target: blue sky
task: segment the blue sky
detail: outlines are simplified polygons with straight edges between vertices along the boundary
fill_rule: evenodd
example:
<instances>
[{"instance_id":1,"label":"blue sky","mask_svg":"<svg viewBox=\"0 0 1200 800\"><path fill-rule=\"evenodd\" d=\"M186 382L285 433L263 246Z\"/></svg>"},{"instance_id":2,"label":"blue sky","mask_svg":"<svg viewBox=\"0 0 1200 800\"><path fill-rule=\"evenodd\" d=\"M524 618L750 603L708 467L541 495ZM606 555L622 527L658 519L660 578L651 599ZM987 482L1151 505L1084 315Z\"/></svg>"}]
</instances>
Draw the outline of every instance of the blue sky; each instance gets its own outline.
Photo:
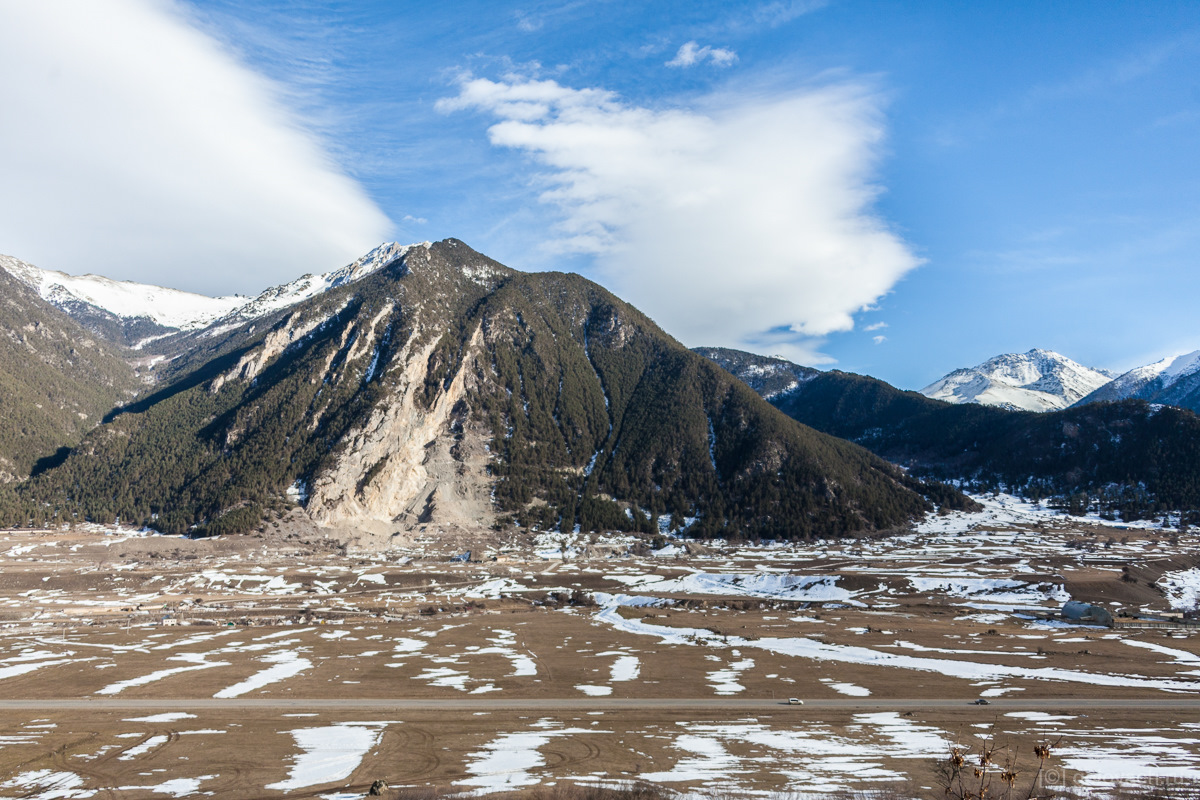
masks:
<instances>
[{"instance_id":1,"label":"blue sky","mask_svg":"<svg viewBox=\"0 0 1200 800\"><path fill-rule=\"evenodd\" d=\"M71 35L31 14L0 26L42 46L0 70L55 101L52 107L0 85L3 106L25 108L23 130L0 142L38 170L11 180L23 199L0 213L0 251L70 272L92 271L212 293L252 292L301 272L331 269L383 236L407 242L455 236L514 268L579 270L632 300L688 345L724 344L870 374L910 389L999 353L1047 346L1088 365L1124 369L1200 346L1194 310L1200 291L1200 6L1195 3L577 2L506 3L154 2L107 0L69 52L96 33L152 60L106 70L118 58L98 43L87 64L45 54ZM82 132L62 160L44 143L50 124L63 125L62 108L82 109L108 137Z\"/></svg>"}]
</instances>

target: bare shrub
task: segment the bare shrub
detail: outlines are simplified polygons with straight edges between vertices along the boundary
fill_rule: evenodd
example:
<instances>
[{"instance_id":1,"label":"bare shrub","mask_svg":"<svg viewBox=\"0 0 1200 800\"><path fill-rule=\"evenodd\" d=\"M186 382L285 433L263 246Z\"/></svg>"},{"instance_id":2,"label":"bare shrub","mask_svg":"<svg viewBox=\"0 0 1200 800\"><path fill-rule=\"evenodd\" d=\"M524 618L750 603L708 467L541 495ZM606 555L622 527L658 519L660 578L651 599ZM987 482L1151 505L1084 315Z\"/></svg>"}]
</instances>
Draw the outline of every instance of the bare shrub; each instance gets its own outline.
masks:
<instances>
[{"instance_id":1,"label":"bare shrub","mask_svg":"<svg viewBox=\"0 0 1200 800\"><path fill-rule=\"evenodd\" d=\"M968 747L952 746L947 756L938 760L934 768L935 781L943 796L960 800L980 800L987 798L1010 800L1057 797L1062 794L1060 785L1046 786L1044 779L1052 751L1062 739L1051 742L1042 739L1032 747L1033 758L1037 765L1030 770L1022 770L1019 761L1019 747L1015 744L999 745L992 734L973 752Z\"/></svg>"}]
</instances>

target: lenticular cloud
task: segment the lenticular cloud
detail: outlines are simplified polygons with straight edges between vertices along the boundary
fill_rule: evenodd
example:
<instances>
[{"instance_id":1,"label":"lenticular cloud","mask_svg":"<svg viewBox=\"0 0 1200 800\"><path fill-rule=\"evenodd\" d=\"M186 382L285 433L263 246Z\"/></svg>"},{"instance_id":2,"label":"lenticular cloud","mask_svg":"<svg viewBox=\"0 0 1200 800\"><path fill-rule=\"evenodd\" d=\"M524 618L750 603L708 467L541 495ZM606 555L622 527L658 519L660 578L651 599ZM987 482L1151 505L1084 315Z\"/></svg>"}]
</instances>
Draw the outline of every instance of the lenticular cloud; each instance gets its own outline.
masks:
<instances>
[{"instance_id":1,"label":"lenticular cloud","mask_svg":"<svg viewBox=\"0 0 1200 800\"><path fill-rule=\"evenodd\" d=\"M818 337L854 328L853 315L882 296L919 261L872 209L879 188L871 182L883 130L878 98L852 82L781 93L710 97L703 105L686 109L652 109L631 105L607 90L566 88L553 81L463 79L457 96L440 101L442 111L473 109L495 117L488 134L493 145L526 151L542 166L543 200L561 210L561 221L550 248L594 254L602 279L687 343L769 348L808 360L820 358L812 351Z\"/></svg>"},{"instance_id":2,"label":"lenticular cloud","mask_svg":"<svg viewBox=\"0 0 1200 800\"><path fill-rule=\"evenodd\" d=\"M246 67L188 20L183 7L164 0L61 0L51 3L0 3L0 105L5 111L0 133L0 249L41 266L75 272L85 271L213 293L252 292L303 272L328 270L370 249L389 233L390 223L359 185L332 162L321 142L282 106L278 88Z\"/></svg>"}]
</instances>

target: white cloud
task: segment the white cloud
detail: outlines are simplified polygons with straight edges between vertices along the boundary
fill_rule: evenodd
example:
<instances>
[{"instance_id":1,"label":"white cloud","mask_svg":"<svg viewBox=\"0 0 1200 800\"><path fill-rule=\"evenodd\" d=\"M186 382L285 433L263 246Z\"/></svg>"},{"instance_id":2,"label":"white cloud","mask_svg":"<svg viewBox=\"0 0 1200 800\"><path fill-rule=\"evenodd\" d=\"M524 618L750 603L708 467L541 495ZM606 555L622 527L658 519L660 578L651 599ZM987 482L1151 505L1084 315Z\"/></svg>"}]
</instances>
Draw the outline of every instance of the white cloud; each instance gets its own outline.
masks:
<instances>
[{"instance_id":1,"label":"white cloud","mask_svg":"<svg viewBox=\"0 0 1200 800\"><path fill-rule=\"evenodd\" d=\"M488 130L493 145L523 150L544 167L542 200L561 210L560 235L548 244L559 250L594 254L600 278L689 345L715 344L779 352L813 363L820 336L854 328L853 316L882 296L919 261L871 209L878 190L871 180L883 131L878 98L852 82L768 95L745 91L708 99L703 109L654 110L630 105L608 90L567 88L554 82L512 78L500 82L466 77L457 96L441 101L441 110L478 109L499 118Z\"/></svg>"},{"instance_id":2,"label":"white cloud","mask_svg":"<svg viewBox=\"0 0 1200 800\"><path fill-rule=\"evenodd\" d=\"M879 345L887 341L887 337L883 335L877 335L871 338L875 345Z\"/></svg>"},{"instance_id":3,"label":"white cloud","mask_svg":"<svg viewBox=\"0 0 1200 800\"><path fill-rule=\"evenodd\" d=\"M864 330L868 332L884 329L888 327L888 323L881 321L865 326Z\"/></svg>"},{"instance_id":4,"label":"white cloud","mask_svg":"<svg viewBox=\"0 0 1200 800\"><path fill-rule=\"evenodd\" d=\"M671 67L690 67L702 63L707 60L718 66L728 66L737 61L737 54L732 50L721 48L714 48L708 45L701 47L694 41L689 41L680 47L675 57L664 65Z\"/></svg>"},{"instance_id":5,"label":"white cloud","mask_svg":"<svg viewBox=\"0 0 1200 800\"><path fill-rule=\"evenodd\" d=\"M5 111L0 132L0 250L46 267L73 272L87 271L208 292L251 292L308 271L326 270L346 262L383 240L392 225L359 185L334 164L323 147L279 102L280 89L239 63L225 48L190 24L182 9L167 0L58 0L52 3L0 2L0 105Z\"/></svg>"}]
</instances>

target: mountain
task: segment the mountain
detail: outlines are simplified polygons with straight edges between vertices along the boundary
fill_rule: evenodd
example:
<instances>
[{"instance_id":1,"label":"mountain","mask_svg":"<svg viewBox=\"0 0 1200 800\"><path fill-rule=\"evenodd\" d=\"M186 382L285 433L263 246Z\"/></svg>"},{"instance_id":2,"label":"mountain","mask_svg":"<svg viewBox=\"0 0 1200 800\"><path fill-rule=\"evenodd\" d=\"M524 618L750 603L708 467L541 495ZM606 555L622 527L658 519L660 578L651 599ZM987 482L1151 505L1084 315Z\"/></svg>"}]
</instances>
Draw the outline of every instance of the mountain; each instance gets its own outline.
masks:
<instances>
[{"instance_id":1,"label":"mountain","mask_svg":"<svg viewBox=\"0 0 1200 800\"><path fill-rule=\"evenodd\" d=\"M0 255L0 267L38 294L42 299L63 311L95 333L121 344L134 344L141 340L178 330L192 330L201 328L246 303L247 298L234 296L214 298L177 290L111 279L95 275L72 276L62 272L42 269L10 256Z\"/></svg>"},{"instance_id":2,"label":"mountain","mask_svg":"<svg viewBox=\"0 0 1200 800\"><path fill-rule=\"evenodd\" d=\"M61 449L77 444L113 406L130 398L142 384L133 366L125 361L117 347L90 333L8 273L0 269L0 385L4 413L0 415L0 484L27 478L30 473L53 462Z\"/></svg>"},{"instance_id":3,"label":"mountain","mask_svg":"<svg viewBox=\"0 0 1200 800\"><path fill-rule=\"evenodd\" d=\"M1144 400L1151 403L1173 405L1200 411L1200 350L1183 355L1169 357L1155 363L1128 371L1081 399L1077 404L1135 399Z\"/></svg>"},{"instance_id":4,"label":"mountain","mask_svg":"<svg viewBox=\"0 0 1200 800\"><path fill-rule=\"evenodd\" d=\"M709 359L736 376L765 399L770 400L794 390L803 383L819 375L821 371L795 364L780 357L762 356L732 349L713 347L692 348L697 353Z\"/></svg>"},{"instance_id":5,"label":"mountain","mask_svg":"<svg viewBox=\"0 0 1200 800\"><path fill-rule=\"evenodd\" d=\"M1115 375L1105 370L1085 367L1055 352L1041 349L1033 349L1023 354L1008 354L997 356L974 367L954 371L919 391L925 396L953 403L975 403L1003 408L1042 411L1066 408L1110 381Z\"/></svg>"},{"instance_id":6,"label":"mountain","mask_svg":"<svg viewBox=\"0 0 1200 800\"><path fill-rule=\"evenodd\" d=\"M790 420L718 366L682 347L635 309L577 274L516 272L452 240L404 247L389 246L339 279L304 280L278 296L305 298L293 304L270 300L240 319L237 309L203 328L147 344L145 349L172 348L153 389L114 411L63 460L0 499L0 521L85 519L151 524L158 530L202 535L250 530L296 495L317 524L385 533L432 524L643 530L690 525L696 534L759 537L830 536L900 526L938 504L961 508L971 502L950 488L922 483L856 445L814 431Z\"/></svg>"},{"instance_id":7,"label":"mountain","mask_svg":"<svg viewBox=\"0 0 1200 800\"><path fill-rule=\"evenodd\" d=\"M895 388L876 378L828 370L800 384L794 391L773 397L772 403L791 418L826 433L851 440L920 475L943 480L963 480L979 489L1003 486L1037 498L1057 495L1076 504L1097 506L1135 518L1168 510L1200 510L1200 417L1191 411L1133 401L1094 404L1038 414L975 404L953 404Z\"/></svg>"},{"instance_id":8,"label":"mountain","mask_svg":"<svg viewBox=\"0 0 1200 800\"><path fill-rule=\"evenodd\" d=\"M291 306L329 290L357 281L399 258L412 246L384 243L345 267L316 276L308 274L286 284L268 289L255 298L233 295L215 298L179 290L92 275L74 276L56 271L42 269L10 256L0 255L0 267L38 293L42 298L95 332L117 343L141 349L151 342L177 332L205 331L254 319Z\"/></svg>"}]
</instances>

